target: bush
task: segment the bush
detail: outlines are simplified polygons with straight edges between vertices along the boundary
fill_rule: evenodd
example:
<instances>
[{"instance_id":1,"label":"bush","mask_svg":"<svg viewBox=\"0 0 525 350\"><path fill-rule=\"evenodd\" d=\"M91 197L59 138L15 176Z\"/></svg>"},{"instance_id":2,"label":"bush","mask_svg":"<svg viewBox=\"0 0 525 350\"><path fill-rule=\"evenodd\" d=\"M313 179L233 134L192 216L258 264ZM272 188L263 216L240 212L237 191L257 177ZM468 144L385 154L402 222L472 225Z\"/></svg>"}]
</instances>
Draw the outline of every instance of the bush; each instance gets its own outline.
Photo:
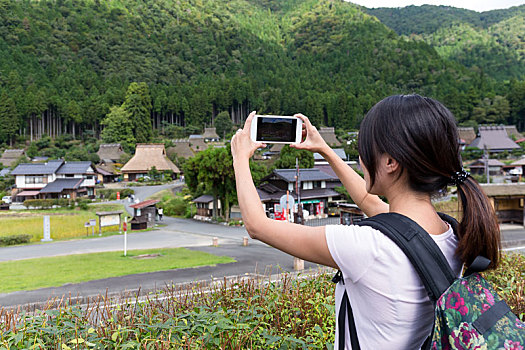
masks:
<instances>
[{"instance_id":1,"label":"bush","mask_svg":"<svg viewBox=\"0 0 525 350\"><path fill-rule=\"evenodd\" d=\"M5 246L21 244L25 243L29 243L32 237L32 235L26 234L17 234L19 235L0 236L0 246Z\"/></svg>"},{"instance_id":2,"label":"bush","mask_svg":"<svg viewBox=\"0 0 525 350\"><path fill-rule=\"evenodd\" d=\"M116 200L117 198L117 192L120 192L120 198L123 199L128 197L133 194L134 194L134 189L125 188L123 189L101 189L97 190L97 194L98 198L103 198L109 200Z\"/></svg>"},{"instance_id":3,"label":"bush","mask_svg":"<svg viewBox=\"0 0 525 350\"><path fill-rule=\"evenodd\" d=\"M166 195L158 206L164 208L164 214L168 216L186 216L187 210L189 203L182 197L178 196L172 197Z\"/></svg>"},{"instance_id":4,"label":"bush","mask_svg":"<svg viewBox=\"0 0 525 350\"><path fill-rule=\"evenodd\" d=\"M500 265L496 270L484 273L484 277L491 282L497 292L509 305L514 313L523 321L525 321L525 256L516 253L514 254L503 254Z\"/></svg>"}]
</instances>

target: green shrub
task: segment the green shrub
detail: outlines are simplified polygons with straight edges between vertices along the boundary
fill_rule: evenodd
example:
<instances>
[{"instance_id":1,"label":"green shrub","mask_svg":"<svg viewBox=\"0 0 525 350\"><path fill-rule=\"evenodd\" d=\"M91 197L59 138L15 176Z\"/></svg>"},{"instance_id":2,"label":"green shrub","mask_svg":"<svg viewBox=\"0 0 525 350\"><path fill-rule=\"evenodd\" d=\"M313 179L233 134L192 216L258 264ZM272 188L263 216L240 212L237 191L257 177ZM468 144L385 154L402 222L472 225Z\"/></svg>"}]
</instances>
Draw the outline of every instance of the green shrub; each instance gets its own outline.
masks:
<instances>
[{"instance_id":1,"label":"green shrub","mask_svg":"<svg viewBox=\"0 0 525 350\"><path fill-rule=\"evenodd\" d=\"M132 194L134 194L134 189L124 188L122 189L98 189L97 192L97 197L99 198L103 198L109 200L116 200L117 198L117 192L120 192L120 199L124 199L128 197Z\"/></svg>"},{"instance_id":2,"label":"green shrub","mask_svg":"<svg viewBox=\"0 0 525 350\"><path fill-rule=\"evenodd\" d=\"M15 245L19 244L28 243L31 241L32 235L26 234L17 234L19 235L0 236L0 246L4 246Z\"/></svg>"},{"instance_id":3,"label":"green shrub","mask_svg":"<svg viewBox=\"0 0 525 350\"><path fill-rule=\"evenodd\" d=\"M509 305L514 313L523 321L525 321L525 256L516 253L514 254L503 254L500 265L496 270L487 272L484 273L484 277L491 282L497 292Z\"/></svg>"},{"instance_id":4,"label":"green shrub","mask_svg":"<svg viewBox=\"0 0 525 350\"><path fill-rule=\"evenodd\" d=\"M171 216L185 216L187 211L189 204L183 197L177 196L166 199L166 195L158 206L164 208L164 215Z\"/></svg>"}]
</instances>

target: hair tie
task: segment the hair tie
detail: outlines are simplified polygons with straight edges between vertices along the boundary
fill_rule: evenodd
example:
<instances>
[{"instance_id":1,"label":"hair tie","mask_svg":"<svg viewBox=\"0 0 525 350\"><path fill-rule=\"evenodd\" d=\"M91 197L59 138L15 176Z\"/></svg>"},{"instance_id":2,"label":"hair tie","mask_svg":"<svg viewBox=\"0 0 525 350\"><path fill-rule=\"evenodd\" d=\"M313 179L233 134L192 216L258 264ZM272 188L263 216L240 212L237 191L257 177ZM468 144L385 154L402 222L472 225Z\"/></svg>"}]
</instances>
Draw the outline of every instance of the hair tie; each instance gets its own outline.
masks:
<instances>
[{"instance_id":1,"label":"hair tie","mask_svg":"<svg viewBox=\"0 0 525 350\"><path fill-rule=\"evenodd\" d=\"M450 183L456 186L457 186L463 183L470 175L469 171L468 173L463 167L461 170L462 171L458 171L453 174L450 178Z\"/></svg>"}]
</instances>

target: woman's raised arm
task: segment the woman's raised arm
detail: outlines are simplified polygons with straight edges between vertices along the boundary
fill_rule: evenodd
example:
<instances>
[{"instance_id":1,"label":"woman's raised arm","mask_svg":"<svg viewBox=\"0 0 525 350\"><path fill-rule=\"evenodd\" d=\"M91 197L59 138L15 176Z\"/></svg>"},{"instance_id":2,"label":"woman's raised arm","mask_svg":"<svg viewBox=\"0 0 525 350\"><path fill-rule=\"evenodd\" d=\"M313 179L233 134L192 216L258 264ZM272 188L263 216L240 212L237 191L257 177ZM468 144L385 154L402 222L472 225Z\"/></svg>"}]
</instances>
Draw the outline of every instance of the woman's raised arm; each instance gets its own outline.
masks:
<instances>
[{"instance_id":1,"label":"woman's raised arm","mask_svg":"<svg viewBox=\"0 0 525 350\"><path fill-rule=\"evenodd\" d=\"M251 237L259 240L287 253L302 259L337 268L327 246L324 227L312 227L277 221L267 218L254 184L249 166L249 160L257 148L263 147L265 144L253 142L250 137L250 127L255 112L252 112L246 121L244 129L239 129L232 139L231 145L236 181L238 200L245 226Z\"/></svg>"}]
</instances>

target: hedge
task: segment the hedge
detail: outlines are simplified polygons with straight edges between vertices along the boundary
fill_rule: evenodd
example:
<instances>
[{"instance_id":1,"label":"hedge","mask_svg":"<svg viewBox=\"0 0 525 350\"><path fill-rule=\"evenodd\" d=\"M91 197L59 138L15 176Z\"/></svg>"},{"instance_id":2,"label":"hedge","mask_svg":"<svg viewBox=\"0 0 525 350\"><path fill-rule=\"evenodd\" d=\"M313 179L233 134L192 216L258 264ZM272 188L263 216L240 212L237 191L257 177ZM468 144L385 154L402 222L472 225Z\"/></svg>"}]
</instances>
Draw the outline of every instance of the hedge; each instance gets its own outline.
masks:
<instances>
[{"instance_id":1,"label":"hedge","mask_svg":"<svg viewBox=\"0 0 525 350\"><path fill-rule=\"evenodd\" d=\"M25 200L23 204L24 204L24 206L28 208L30 207L35 208L48 209L54 207L52 206L66 207L70 205L70 199L62 198L58 198L60 199L33 199Z\"/></svg>"},{"instance_id":2,"label":"hedge","mask_svg":"<svg viewBox=\"0 0 525 350\"><path fill-rule=\"evenodd\" d=\"M16 234L18 235L0 236L0 246L5 246L21 244L25 243L29 243L32 237L32 235L26 234Z\"/></svg>"},{"instance_id":3,"label":"hedge","mask_svg":"<svg viewBox=\"0 0 525 350\"><path fill-rule=\"evenodd\" d=\"M97 197L109 200L116 200L117 198L117 192L120 192L120 198L123 199L135 193L136 192L132 189L126 188L122 189L101 189L97 190Z\"/></svg>"}]
</instances>

